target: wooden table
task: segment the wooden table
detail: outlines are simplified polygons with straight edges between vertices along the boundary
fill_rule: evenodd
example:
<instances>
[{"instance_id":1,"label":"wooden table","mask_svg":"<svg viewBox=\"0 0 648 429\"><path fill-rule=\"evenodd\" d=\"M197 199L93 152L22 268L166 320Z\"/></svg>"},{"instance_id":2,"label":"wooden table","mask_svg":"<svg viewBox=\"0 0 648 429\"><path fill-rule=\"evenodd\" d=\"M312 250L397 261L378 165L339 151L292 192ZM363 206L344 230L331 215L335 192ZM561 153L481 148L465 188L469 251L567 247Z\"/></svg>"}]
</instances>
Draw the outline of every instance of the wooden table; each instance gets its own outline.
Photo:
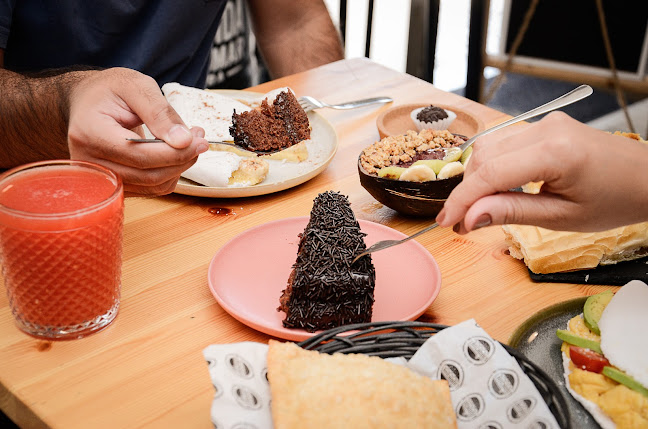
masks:
<instances>
[{"instance_id":1,"label":"wooden table","mask_svg":"<svg viewBox=\"0 0 648 429\"><path fill-rule=\"evenodd\" d=\"M348 195L357 218L384 224L410 235L430 221L403 217L376 202L360 185L356 167L357 158L362 149L377 140L376 117L389 106L348 111L320 110L338 132L339 148L332 163L322 174L296 188L265 196L236 199L211 199L174 194L159 198L128 198L126 204L121 312L113 324L101 332L84 339L64 342L39 341L22 333L14 325L5 293L0 294L0 408L13 420L24 427L79 428L130 428L143 427L212 428L208 412L214 392L201 351L209 344L245 341L267 342L269 337L235 320L218 305L207 286L207 268L212 257L223 244L245 230L281 218L309 215L315 195L328 189ZM494 226L460 236L449 229L437 229L418 238L438 262L443 278L440 294L419 320L452 325L473 317L496 339L505 342L517 326L535 312L556 302L603 291L606 286L532 283L524 264L508 255L501 228ZM386 94L394 98L394 105L417 102L451 105L476 114L488 127L507 119L507 115L437 88L426 82L361 58L334 63L258 86L253 90L261 92L288 85L299 95L306 94L335 102ZM214 207L231 208L232 214L217 217L209 212Z\"/></svg>"}]
</instances>

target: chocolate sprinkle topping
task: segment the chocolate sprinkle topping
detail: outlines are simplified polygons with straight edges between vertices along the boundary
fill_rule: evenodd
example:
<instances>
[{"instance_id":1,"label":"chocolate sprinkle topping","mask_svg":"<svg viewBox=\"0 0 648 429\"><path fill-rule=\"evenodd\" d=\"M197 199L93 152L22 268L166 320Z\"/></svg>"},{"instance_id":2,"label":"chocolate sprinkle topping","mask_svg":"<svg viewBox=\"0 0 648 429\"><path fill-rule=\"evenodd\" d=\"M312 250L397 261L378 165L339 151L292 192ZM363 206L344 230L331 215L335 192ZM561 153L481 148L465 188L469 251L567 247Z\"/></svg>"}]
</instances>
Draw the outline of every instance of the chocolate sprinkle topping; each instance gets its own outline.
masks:
<instances>
[{"instance_id":1,"label":"chocolate sprinkle topping","mask_svg":"<svg viewBox=\"0 0 648 429\"><path fill-rule=\"evenodd\" d=\"M328 191L317 196L314 202L309 223L300 237L297 258L285 289L280 299L281 304L278 310L287 313L283 325L288 328L302 328L310 332L321 329L328 329L345 324L367 322L371 321L375 282L375 270L370 256L364 257L352 265L353 258L367 248L363 238L367 235L362 232L351 208L347 197L337 192Z\"/></svg>"},{"instance_id":2,"label":"chocolate sprinkle topping","mask_svg":"<svg viewBox=\"0 0 648 429\"><path fill-rule=\"evenodd\" d=\"M447 112L443 109L435 106L429 106L420 111L417 115L417 119L422 122L431 123L435 122L439 120L447 118L448 116Z\"/></svg>"}]
</instances>

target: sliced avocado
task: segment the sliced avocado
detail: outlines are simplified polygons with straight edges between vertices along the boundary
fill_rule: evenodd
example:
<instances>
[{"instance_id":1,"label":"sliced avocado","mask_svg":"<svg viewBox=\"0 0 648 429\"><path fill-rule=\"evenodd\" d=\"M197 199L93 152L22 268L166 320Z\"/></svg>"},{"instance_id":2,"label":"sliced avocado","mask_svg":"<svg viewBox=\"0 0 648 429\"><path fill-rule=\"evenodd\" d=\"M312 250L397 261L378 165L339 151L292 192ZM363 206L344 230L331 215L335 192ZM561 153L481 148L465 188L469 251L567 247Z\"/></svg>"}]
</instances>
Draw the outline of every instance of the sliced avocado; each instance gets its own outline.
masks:
<instances>
[{"instance_id":1,"label":"sliced avocado","mask_svg":"<svg viewBox=\"0 0 648 429\"><path fill-rule=\"evenodd\" d=\"M447 162L443 160L439 160L435 159L433 160L419 160L413 163L413 165L425 165L430 168L438 175L438 174L445 165L447 165Z\"/></svg>"},{"instance_id":2,"label":"sliced avocado","mask_svg":"<svg viewBox=\"0 0 648 429\"><path fill-rule=\"evenodd\" d=\"M580 347L589 349L598 353L602 353L600 342L584 338L574 334L568 330L558 329L556 332L557 337L562 340L572 345Z\"/></svg>"},{"instance_id":3,"label":"sliced avocado","mask_svg":"<svg viewBox=\"0 0 648 429\"><path fill-rule=\"evenodd\" d=\"M605 308L614 295L610 290L588 297L584 305L583 315L585 324L590 330L600 336L600 330L598 326L598 323Z\"/></svg>"},{"instance_id":4,"label":"sliced avocado","mask_svg":"<svg viewBox=\"0 0 648 429\"><path fill-rule=\"evenodd\" d=\"M392 179L394 180L398 180L403 172L405 171L405 168L401 167L391 166L387 166L389 167L384 167L379 170L378 172L378 176L382 178Z\"/></svg>"},{"instance_id":5,"label":"sliced avocado","mask_svg":"<svg viewBox=\"0 0 648 429\"><path fill-rule=\"evenodd\" d=\"M464 164L467 162L471 155L473 150L472 146L469 146L462 154L460 160L461 163Z\"/></svg>"},{"instance_id":6,"label":"sliced avocado","mask_svg":"<svg viewBox=\"0 0 648 429\"><path fill-rule=\"evenodd\" d=\"M633 378L622 371L616 368L609 366L605 366L602 371L604 375L624 385L630 389L636 391L641 394L648 397L648 390Z\"/></svg>"}]
</instances>

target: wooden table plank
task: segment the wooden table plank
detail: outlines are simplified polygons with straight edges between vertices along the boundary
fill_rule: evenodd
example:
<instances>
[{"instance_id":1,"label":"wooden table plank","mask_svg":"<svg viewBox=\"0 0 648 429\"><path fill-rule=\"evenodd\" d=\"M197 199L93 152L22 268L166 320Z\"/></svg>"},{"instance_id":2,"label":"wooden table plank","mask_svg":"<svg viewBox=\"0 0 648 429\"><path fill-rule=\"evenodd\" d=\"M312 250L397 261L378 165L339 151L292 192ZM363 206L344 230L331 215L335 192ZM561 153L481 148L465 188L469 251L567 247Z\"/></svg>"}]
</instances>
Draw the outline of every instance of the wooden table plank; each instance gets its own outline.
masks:
<instances>
[{"instance_id":1,"label":"wooden table plank","mask_svg":"<svg viewBox=\"0 0 648 429\"><path fill-rule=\"evenodd\" d=\"M402 216L376 202L360 185L356 167L357 158L362 149L377 140L376 117L391 105L346 111L324 109L319 112L335 126L340 146L332 163L323 173L300 186L270 195L237 199L210 199L173 194L159 198L128 198L126 204L122 299L120 314L108 329L81 340L62 342L38 341L16 330L4 293L0 298L0 408L19 424L30 427L72 428L133 427L175 427L212 428L208 411L214 391L201 352L208 344L247 341L265 342L270 338L236 321L218 305L207 287L207 267L214 254L229 240L249 228L286 217L309 215L315 195L328 189L347 194L358 218L386 224L409 235L431 222ZM439 264L443 276L441 294L420 319L451 325L473 317L495 338L505 342L518 324L540 309L565 299L592 294L608 288L603 286L531 283L525 265L507 255L500 227L489 227L462 237L447 229L437 229L417 239L429 250ZM299 95L310 95L332 102L382 95L392 96L397 104L420 102L452 105L478 115L487 126L503 121L509 116L437 88L421 80L386 68L365 59L349 59L261 85L252 90L262 92L288 85ZM229 216L211 215L210 208L231 208Z\"/></svg>"}]
</instances>

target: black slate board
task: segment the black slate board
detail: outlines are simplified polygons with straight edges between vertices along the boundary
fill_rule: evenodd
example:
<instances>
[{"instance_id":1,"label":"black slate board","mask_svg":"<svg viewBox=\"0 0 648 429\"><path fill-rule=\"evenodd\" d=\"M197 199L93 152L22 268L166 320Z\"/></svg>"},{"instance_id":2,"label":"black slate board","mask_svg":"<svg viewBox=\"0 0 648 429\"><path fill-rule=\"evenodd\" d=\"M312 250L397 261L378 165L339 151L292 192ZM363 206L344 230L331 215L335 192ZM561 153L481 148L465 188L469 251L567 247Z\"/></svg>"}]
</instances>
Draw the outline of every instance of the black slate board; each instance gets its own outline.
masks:
<instances>
[{"instance_id":1,"label":"black slate board","mask_svg":"<svg viewBox=\"0 0 648 429\"><path fill-rule=\"evenodd\" d=\"M541 282L575 283L580 284L612 285L622 286L632 280L641 280L648 283L648 256L637 260L623 262L611 265L601 266L593 269L561 273L541 274L536 274L529 271L532 281Z\"/></svg>"}]
</instances>

